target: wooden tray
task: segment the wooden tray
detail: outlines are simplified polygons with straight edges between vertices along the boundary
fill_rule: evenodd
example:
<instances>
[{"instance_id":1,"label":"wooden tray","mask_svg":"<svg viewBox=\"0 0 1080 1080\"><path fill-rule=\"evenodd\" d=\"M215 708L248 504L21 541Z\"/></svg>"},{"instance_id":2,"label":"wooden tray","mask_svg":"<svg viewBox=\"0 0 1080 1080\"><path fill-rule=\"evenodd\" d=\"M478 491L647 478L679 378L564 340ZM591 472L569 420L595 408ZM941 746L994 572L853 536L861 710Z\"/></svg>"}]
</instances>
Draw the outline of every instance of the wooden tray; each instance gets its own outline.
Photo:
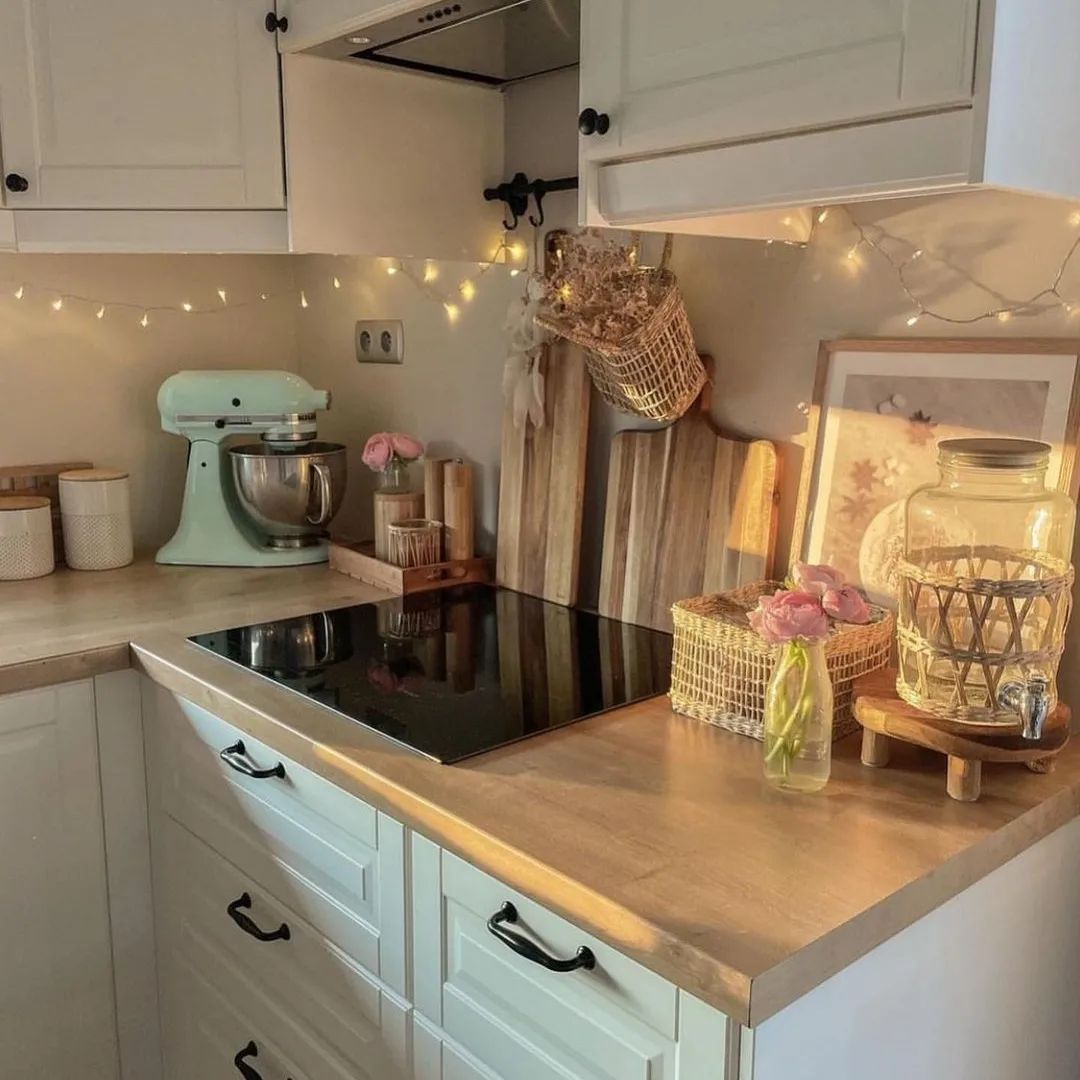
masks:
<instances>
[{"instance_id":1,"label":"wooden tray","mask_svg":"<svg viewBox=\"0 0 1080 1080\"><path fill-rule=\"evenodd\" d=\"M889 761L890 741L895 739L939 752L947 756L947 793L958 801L976 801L980 795L982 765L983 761L1024 764L1034 772L1048 772L1053 766L1053 759L1068 743L1071 709L1060 701L1047 720L1042 738L1036 741L1023 739L1018 728L997 735L985 734L986 725L979 725L969 732L962 731L962 725L938 719L911 706L899 699L895 690L896 669L886 668L861 677L854 685L853 714L863 727L862 761L867 766L886 767Z\"/></svg>"},{"instance_id":2,"label":"wooden tray","mask_svg":"<svg viewBox=\"0 0 1080 1080\"><path fill-rule=\"evenodd\" d=\"M449 560L427 566L403 568L379 559L375 555L375 541L354 542L345 540L331 540L329 547L329 565L332 569L390 592L402 595L469 583L486 583L492 581L493 563L491 559L482 557L459 560Z\"/></svg>"}]
</instances>

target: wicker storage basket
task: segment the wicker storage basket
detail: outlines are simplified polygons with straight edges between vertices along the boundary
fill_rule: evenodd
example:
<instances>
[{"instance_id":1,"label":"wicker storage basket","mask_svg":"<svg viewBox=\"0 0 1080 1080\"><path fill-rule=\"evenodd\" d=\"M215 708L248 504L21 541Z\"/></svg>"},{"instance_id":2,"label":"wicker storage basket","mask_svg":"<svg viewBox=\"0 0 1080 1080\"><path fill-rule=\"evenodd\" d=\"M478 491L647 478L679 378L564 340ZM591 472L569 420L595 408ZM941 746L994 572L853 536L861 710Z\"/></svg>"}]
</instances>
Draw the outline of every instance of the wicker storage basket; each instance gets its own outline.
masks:
<instances>
[{"instance_id":1,"label":"wicker storage basket","mask_svg":"<svg viewBox=\"0 0 1080 1080\"><path fill-rule=\"evenodd\" d=\"M677 280L667 267L672 245L668 235L659 267L639 268L636 273L648 276L650 296L656 299L648 320L631 332L617 338L597 335L570 318L549 307L542 308L536 317L537 324L584 349L587 368L600 396L615 409L659 421L672 422L685 414L700 393L707 379L706 370L698 354Z\"/></svg>"},{"instance_id":2,"label":"wicker storage basket","mask_svg":"<svg viewBox=\"0 0 1080 1080\"><path fill-rule=\"evenodd\" d=\"M749 625L747 614L763 595L771 595L781 584L765 581L751 584L730 592L678 601L673 607L674 637L670 700L675 711L760 740L763 726L764 696L780 647L767 644ZM853 683L858 677L887 665L893 641L894 619L890 611L871 604L872 621L866 625L834 624L824 648L834 692L834 741L859 727L850 712Z\"/></svg>"},{"instance_id":3,"label":"wicker storage basket","mask_svg":"<svg viewBox=\"0 0 1080 1080\"><path fill-rule=\"evenodd\" d=\"M1021 552L994 547L972 549L942 547L917 552L918 564L905 561L899 565L900 597L898 628L898 695L909 704L943 719L972 722L1016 722L1015 713L996 704L1001 682L1039 672L1054 686L1072 604L1073 567L1040 552Z\"/></svg>"}]
</instances>

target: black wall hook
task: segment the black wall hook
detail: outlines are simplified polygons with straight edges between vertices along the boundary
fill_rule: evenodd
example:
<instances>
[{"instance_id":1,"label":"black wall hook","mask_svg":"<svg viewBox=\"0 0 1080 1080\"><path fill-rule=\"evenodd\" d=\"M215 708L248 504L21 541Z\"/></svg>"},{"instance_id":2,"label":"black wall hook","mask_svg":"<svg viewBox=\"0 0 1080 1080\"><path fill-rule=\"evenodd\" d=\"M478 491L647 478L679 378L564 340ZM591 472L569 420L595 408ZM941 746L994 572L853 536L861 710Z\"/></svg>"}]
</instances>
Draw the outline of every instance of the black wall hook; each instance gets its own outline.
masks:
<instances>
[{"instance_id":1,"label":"black wall hook","mask_svg":"<svg viewBox=\"0 0 1080 1080\"><path fill-rule=\"evenodd\" d=\"M545 218L542 202L546 195L552 192L574 190L579 187L578 177L570 177L547 181L540 179L530 181L526 174L518 171L509 182L504 182L496 187L484 189L484 198L488 201L501 201L505 203L513 220L508 220L504 214L503 226L508 232L516 229L522 216L527 213L530 197L535 198L537 215L529 214L528 219L533 226L538 228L544 224Z\"/></svg>"}]
</instances>

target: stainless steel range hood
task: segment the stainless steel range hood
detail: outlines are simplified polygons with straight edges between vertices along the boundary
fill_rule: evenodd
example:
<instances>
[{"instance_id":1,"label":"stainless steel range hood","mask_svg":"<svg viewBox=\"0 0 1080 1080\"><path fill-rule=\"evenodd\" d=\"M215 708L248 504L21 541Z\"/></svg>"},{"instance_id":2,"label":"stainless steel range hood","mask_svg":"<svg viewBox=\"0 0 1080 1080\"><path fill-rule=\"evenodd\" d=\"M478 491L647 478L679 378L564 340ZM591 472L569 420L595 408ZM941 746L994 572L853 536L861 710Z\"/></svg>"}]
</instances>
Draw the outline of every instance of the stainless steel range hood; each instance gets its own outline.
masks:
<instances>
[{"instance_id":1,"label":"stainless steel range hood","mask_svg":"<svg viewBox=\"0 0 1080 1080\"><path fill-rule=\"evenodd\" d=\"M421 8L344 36L311 50L316 54L337 59L378 63L449 78L498 86L577 65L579 57L579 0L453 0Z\"/></svg>"}]
</instances>

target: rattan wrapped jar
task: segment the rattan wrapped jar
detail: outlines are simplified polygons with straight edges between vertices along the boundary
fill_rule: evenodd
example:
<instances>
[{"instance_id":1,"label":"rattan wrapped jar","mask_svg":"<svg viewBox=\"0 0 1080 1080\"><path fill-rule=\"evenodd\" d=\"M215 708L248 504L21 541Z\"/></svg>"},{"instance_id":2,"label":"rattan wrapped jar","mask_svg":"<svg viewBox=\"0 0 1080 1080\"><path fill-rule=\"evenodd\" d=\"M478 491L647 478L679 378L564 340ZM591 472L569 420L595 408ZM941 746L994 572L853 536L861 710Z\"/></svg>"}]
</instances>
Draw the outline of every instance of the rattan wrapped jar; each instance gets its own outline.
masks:
<instances>
[{"instance_id":1,"label":"rattan wrapped jar","mask_svg":"<svg viewBox=\"0 0 1080 1080\"><path fill-rule=\"evenodd\" d=\"M130 507L129 479L127 472L105 469L81 469L64 472L59 475L59 490L66 562L70 568L80 570L105 570L129 565L133 558L133 544Z\"/></svg>"},{"instance_id":2,"label":"rattan wrapped jar","mask_svg":"<svg viewBox=\"0 0 1080 1080\"><path fill-rule=\"evenodd\" d=\"M1056 703L1056 676L1071 606L1073 571L1070 563L1076 514L1075 504L1066 493L1045 486L1052 447L1044 443L1011 439L955 439L939 443L940 481L914 491L906 506L905 557L899 568L898 693L907 703L939 717L959 722L1016 726L1018 713L1001 698L1004 686L1037 683L1048 696L1049 709Z\"/></svg>"}]
</instances>

